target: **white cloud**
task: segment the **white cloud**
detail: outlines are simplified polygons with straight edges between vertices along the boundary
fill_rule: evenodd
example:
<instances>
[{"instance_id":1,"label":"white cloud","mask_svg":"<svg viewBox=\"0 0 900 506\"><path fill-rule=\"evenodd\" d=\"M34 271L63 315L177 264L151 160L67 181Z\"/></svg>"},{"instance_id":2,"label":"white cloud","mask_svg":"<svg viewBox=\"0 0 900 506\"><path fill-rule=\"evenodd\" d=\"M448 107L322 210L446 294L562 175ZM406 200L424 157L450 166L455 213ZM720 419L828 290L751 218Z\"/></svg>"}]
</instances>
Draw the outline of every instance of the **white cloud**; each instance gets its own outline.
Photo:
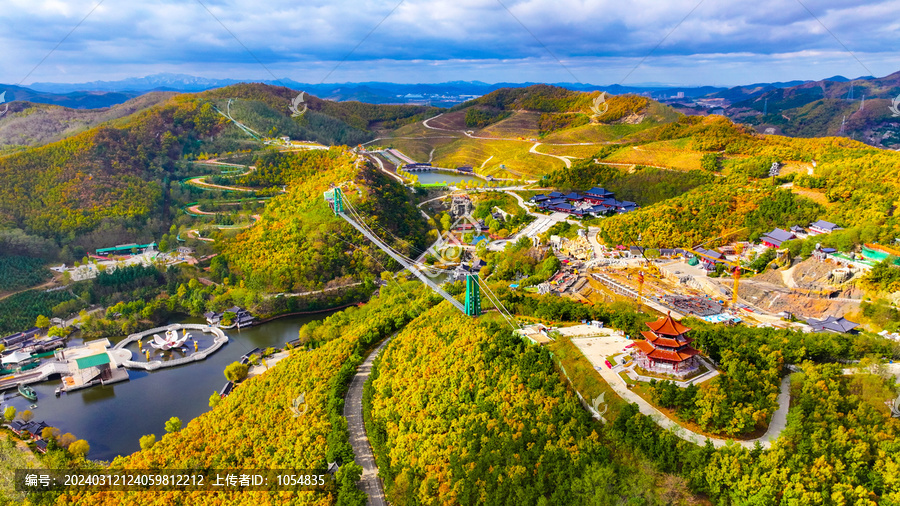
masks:
<instances>
[{"instance_id":1,"label":"white cloud","mask_svg":"<svg viewBox=\"0 0 900 506\"><path fill-rule=\"evenodd\" d=\"M765 80L754 77L781 72L777 80L824 77L838 73L854 76L869 73L843 49L842 44L853 50L873 73L883 75L897 70L893 52L900 20L900 0L875 1L862 5L850 0L828 0L807 4L838 41L797 2L771 0L704 2L682 22L697 0L556 0L502 0L509 12L497 0L406 0L388 17L397 0L318 0L300 5L294 0L203 0L220 23L196 1L158 0L146 3L107 2L95 11L27 81L110 79L114 75L146 75L162 69L180 69L191 74L238 72L230 77L267 76L245 47L277 74L298 78L324 74L352 51L348 59L329 80L381 80L432 81L462 79L521 81L573 81L572 76L549 56L547 49L562 60L580 80L602 83L617 82L658 44L646 62L628 78L628 82L647 80L736 83ZM9 28L0 37L7 59L0 73L0 82L19 82L96 4L96 0L10 0L0 15L0 23ZM813 51L828 53L824 59ZM360 44L377 24L375 32Z\"/></svg>"}]
</instances>

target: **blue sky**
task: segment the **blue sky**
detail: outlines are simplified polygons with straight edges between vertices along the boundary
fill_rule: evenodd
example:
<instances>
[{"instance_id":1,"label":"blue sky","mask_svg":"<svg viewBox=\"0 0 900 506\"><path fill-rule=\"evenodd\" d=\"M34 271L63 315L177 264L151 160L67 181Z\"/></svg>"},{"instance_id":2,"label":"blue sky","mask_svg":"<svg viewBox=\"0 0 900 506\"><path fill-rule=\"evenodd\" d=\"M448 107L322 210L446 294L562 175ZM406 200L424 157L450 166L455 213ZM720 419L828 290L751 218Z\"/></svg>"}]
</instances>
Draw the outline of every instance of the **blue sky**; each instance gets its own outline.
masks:
<instances>
[{"instance_id":1,"label":"blue sky","mask_svg":"<svg viewBox=\"0 0 900 506\"><path fill-rule=\"evenodd\" d=\"M282 0L202 0L212 14L196 0L105 0L62 44L58 44L100 0L7 0L0 12L0 45L4 55L0 83L79 82L137 77L163 72L182 73L205 77L262 80L285 77L307 83L332 82L387 81L406 83L476 80L488 82L577 82L600 84L732 85L798 79L819 79L838 74L850 77L872 74L880 77L900 70L900 0L860 3L842 0L765 0L743 1L623 0L403 0L312 1Z\"/></svg>"}]
</instances>

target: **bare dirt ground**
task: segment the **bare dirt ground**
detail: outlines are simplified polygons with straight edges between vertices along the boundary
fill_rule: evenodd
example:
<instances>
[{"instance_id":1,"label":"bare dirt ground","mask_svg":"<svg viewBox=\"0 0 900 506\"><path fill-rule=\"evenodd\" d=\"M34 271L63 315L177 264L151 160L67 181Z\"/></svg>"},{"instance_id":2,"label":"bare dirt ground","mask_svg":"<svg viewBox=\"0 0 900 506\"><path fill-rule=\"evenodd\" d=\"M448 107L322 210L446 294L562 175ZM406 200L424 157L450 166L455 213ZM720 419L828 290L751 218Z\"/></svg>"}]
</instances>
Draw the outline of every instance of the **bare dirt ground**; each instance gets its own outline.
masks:
<instances>
[{"instance_id":1,"label":"bare dirt ground","mask_svg":"<svg viewBox=\"0 0 900 506\"><path fill-rule=\"evenodd\" d=\"M830 315L840 315L857 311L862 293L851 282L836 286L828 280L828 275L837 266L829 262L820 262L808 259L783 270L770 270L751 279L742 280L739 293L741 298L762 309L776 314L785 311L801 316L820 318Z\"/></svg>"}]
</instances>

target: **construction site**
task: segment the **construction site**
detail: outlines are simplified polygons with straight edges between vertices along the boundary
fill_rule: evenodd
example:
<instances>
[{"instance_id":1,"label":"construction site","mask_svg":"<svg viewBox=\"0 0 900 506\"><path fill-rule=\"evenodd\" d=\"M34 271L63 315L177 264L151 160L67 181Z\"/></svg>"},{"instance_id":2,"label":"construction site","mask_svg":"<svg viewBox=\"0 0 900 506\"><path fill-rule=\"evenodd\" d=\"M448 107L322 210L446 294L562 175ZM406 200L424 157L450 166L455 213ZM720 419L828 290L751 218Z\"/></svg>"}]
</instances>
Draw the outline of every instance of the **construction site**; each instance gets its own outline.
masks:
<instances>
[{"instance_id":1,"label":"construction site","mask_svg":"<svg viewBox=\"0 0 900 506\"><path fill-rule=\"evenodd\" d=\"M587 237L580 235L574 239L558 239L551 242L563 264L561 271L538 288L541 293L554 293L586 303L607 302L626 299L639 300L645 305L661 312L670 312L677 317L693 316L715 323L743 323L760 326L807 328L803 320L855 314L864 295L854 282L864 273L864 267L846 264L842 259L823 254L816 254L804 259L792 259L784 250L758 275L741 265L754 253L745 245L735 245L719 249L732 253L714 255L702 248L666 251L666 257L647 259L638 247L629 250L611 249L592 243ZM714 267L718 262L726 265L725 271L718 277ZM734 251L748 251L746 256L737 255Z\"/></svg>"}]
</instances>

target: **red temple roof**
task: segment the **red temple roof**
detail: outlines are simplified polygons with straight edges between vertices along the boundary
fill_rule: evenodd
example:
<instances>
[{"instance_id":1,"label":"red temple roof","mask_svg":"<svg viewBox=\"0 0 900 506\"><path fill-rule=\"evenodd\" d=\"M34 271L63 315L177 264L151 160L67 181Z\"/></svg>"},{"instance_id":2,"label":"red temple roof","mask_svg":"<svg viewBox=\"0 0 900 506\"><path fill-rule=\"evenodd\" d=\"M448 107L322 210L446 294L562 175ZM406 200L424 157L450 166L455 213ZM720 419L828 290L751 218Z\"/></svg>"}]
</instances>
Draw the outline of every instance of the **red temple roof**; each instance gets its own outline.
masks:
<instances>
[{"instance_id":1,"label":"red temple roof","mask_svg":"<svg viewBox=\"0 0 900 506\"><path fill-rule=\"evenodd\" d=\"M636 350L653 360L674 363L680 363L700 353L689 345L693 340L682 335L691 329L674 320L670 313L655 321L647 324L651 331L641 331L646 340L641 340L634 343Z\"/></svg>"},{"instance_id":2,"label":"red temple roof","mask_svg":"<svg viewBox=\"0 0 900 506\"><path fill-rule=\"evenodd\" d=\"M635 347L639 349L642 353L648 354L652 353L655 349L651 343L647 341L643 340L639 340L634 342Z\"/></svg>"},{"instance_id":3,"label":"red temple roof","mask_svg":"<svg viewBox=\"0 0 900 506\"><path fill-rule=\"evenodd\" d=\"M642 331L641 333L648 341L652 342L654 346L662 346L672 348L677 348L688 345L692 342L692 339L686 337L682 337L679 339L664 337L649 331Z\"/></svg>"},{"instance_id":4,"label":"red temple roof","mask_svg":"<svg viewBox=\"0 0 900 506\"><path fill-rule=\"evenodd\" d=\"M655 349L653 352L648 354L648 357L654 360L658 360L670 362L681 362L688 359L693 356L699 354L699 351L689 347L682 350L674 351Z\"/></svg>"},{"instance_id":5,"label":"red temple roof","mask_svg":"<svg viewBox=\"0 0 900 506\"><path fill-rule=\"evenodd\" d=\"M691 330L691 329L674 320L669 312L665 317L661 317L657 320L646 324L653 331L658 334L671 335L680 335Z\"/></svg>"}]
</instances>

